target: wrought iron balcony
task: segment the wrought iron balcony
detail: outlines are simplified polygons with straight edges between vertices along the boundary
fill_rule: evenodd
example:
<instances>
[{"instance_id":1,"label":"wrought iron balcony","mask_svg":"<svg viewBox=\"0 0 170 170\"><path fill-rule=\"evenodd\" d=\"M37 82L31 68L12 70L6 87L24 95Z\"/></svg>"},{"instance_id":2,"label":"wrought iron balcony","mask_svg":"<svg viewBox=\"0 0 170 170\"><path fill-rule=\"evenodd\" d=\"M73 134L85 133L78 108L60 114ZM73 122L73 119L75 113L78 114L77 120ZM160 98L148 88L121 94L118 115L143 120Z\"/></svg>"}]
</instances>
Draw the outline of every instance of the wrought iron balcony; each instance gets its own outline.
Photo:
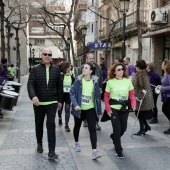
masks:
<instances>
[{"instance_id":1,"label":"wrought iron balcony","mask_svg":"<svg viewBox=\"0 0 170 170\"><path fill-rule=\"evenodd\" d=\"M134 12L126 16L126 28L124 29L128 30L133 29L137 29L137 11ZM142 26L143 27L147 28L148 26L149 15L149 11L147 10L140 10L140 22ZM113 36L123 31L123 20L122 17L119 21L118 20L114 26L113 25L112 23L110 26L110 31L112 27L114 27L111 34Z\"/></svg>"}]
</instances>

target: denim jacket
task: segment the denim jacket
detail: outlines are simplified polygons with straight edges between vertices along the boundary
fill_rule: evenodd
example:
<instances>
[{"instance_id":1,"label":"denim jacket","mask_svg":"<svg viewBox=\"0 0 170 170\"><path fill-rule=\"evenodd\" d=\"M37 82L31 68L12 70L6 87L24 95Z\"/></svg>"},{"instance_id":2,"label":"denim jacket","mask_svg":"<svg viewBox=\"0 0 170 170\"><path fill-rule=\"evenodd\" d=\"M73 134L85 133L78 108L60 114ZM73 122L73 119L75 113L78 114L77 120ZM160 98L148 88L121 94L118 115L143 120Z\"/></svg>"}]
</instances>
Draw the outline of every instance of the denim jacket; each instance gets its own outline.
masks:
<instances>
[{"instance_id":1,"label":"denim jacket","mask_svg":"<svg viewBox=\"0 0 170 170\"><path fill-rule=\"evenodd\" d=\"M80 118L81 114L81 110L77 111L74 108L77 106L81 107L82 91L82 80L83 76L82 74L78 76L74 82L71 88L70 93L70 97L72 104L72 109L71 113L76 117ZM100 89L98 83L98 77L93 75L92 74L92 78L94 85L94 106L97 116L101 115L102 114L101 111L101 104L100 93Z\"/></svg>"}]
</instances>

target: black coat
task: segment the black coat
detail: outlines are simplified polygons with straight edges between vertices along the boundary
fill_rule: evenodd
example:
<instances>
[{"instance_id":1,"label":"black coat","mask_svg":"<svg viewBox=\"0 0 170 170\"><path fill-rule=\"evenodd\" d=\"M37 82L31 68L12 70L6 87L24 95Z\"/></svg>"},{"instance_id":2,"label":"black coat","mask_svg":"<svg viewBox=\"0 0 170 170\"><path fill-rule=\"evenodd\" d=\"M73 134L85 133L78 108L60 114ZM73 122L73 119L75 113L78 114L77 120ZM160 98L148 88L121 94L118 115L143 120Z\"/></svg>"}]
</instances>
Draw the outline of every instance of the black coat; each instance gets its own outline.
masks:
<instances>
[{"instance_id":1,"label":"black coat","mask_svg":"<svg viewBox=\"0 0 170 170\"><path fill-rule=\"evenodd\" d=\"M46 102L55 101L62 102L63 98L63 87L60 75L60 71L59 70L56 66L51 64L49 68L49 81L47 86L46 77L46 69L45 65L41 63L37 65L31 70L27 85L28 94L30 99L32 100L33 97L37 96L40 102Z\"/></svg>"}]
</instances>

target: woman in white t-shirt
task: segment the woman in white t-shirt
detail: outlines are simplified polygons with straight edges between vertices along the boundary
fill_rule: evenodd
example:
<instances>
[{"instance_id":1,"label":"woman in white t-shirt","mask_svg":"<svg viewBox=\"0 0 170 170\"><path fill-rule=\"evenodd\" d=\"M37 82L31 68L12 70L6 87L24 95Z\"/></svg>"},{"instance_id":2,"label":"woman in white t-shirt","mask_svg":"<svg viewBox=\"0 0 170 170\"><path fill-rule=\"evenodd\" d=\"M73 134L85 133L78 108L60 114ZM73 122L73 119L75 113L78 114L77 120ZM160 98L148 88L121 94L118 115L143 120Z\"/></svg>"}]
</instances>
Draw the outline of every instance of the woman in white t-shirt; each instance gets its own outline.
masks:
<instances>
[{"instance_id":1,"label":"woman in white t-shirt","mask_svg":"<svg viewBox=\"0 0 170 170\"><path fill-rule=\"evenodd\" d=\"M108 79L106 87L104 96L105 106L105 110L106 110L109 117L110 117L113 129L113 133L110 134L110 138L111 138L115 147L117 158L123 158L121 142L121 137L124 133L126 131L127 125L128 113L129 115L128 106L128 99L130 98L132 108L135 109L136 105L136 101L134 95L134 88L131 81L128 77L126 70L126 68L122 63L113 64L109 71L108 75Z\"/></svg>"}]
</instances>

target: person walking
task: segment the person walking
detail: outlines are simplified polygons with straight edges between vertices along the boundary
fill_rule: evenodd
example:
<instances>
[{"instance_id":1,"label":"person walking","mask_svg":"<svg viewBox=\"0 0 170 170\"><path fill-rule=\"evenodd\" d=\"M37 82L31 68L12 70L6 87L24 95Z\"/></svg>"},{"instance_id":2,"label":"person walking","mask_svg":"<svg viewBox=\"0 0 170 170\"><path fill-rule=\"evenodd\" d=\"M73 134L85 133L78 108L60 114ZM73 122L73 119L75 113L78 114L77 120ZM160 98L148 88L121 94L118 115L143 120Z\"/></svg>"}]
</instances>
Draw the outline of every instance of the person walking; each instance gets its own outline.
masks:
<instances>
[{"instance_id":1,"label":"person walking","mask_svg":"<svg viewBox=\"0 0 170 170\"><path fill-rule=\"evenodd\" d=\"M160 74L157 74L154 70L154 64L150 62L146 64L148 65L147 66L146 70L149 77L149 79L152 91L154 102L154 106L155 106L153 110L153 119L148 123L153 124L158 123L158 114L157 103L158 95L160 95L155 92L155 88L157 85L161 85L161 79L159 75Z\"/></svg>"},{"instance_id":2,"label":"person walking","mask_svg":"<svg viewBox=\"0 0 170 170\"><path fill-rule=\"evenodd\" d=\"M94 55L92 53L88 53L86 57L86 62L92 64L95 69L94 73L92 73L98 77L98 81L101 92L102 92L102 72L99 65L98 64L94 62ZM98 120L97 119L96 126L96 130L101 130L101 128L98 122L100 121ZM82 74L82 69L84 68L84 64L80 67L79 71L79 75ZM87 122L88 121L84 120L83 126L85 127L89 126L87 124Z\"/></svg>"},{"instance_id":3,"label":"person walking","mask_svg":"<svg viewBox=\"0 0 170 170\"><path fill-rule=\"evenodd\" d=\"M166 59L165 59L162 64L162 69L164 72L164 74L161 81L162 81L162 86L160 85L158 85L156 89L162 90L161 91L161 100L163 103L162 107L162 111L169 121L169 125L170 123L170 107L169 109L170 103L170 61ZM170 135L170 126L169 129L165 131L164 130L164 134L166 134Z\"/></svg>"},{"instance_id":4,"label":"person walking","mask_svg":"<svg viewBox=\"0 0 170 170\"><path fill-rule=\"evenodd\" d=\"M107 69L104 64L100 64L100 65L102 72L102 88L101 99L104 100L104 94L106 85L107 77Z\"/></svg>"},{"instance_id":5,"label":"person walking","mask_svg":"<svg viewBox=\"0 0 170 170\"><path fill-rule=\"evenodd\" d=\"M128 77L126 70L126 67L121 63L116 63L118 64L113 64L110 69L108 75L108 79L106 87L104 96L105 108L106 111L111 120L112 125L113 129L113 133L110 134L110 138L111 138L115 147L117 158L124 158L123 155L122 151L123 149L121 145L121 138L126 130L127 128L127 121L129 113L128 106L128 98L130 98L133 109L135 109L136 105L136 103L134 95L134 89L131 81Z\"/></svg>"},{"instance_id":6,"label":"person walking","mask_svg":"<svg viewBox=\"0 0 170 170\"><path fill-rule=\"evenodd\" d=\"M73 74L70 73L71 67L71 63L69 62L64 62L62 65L61 79L63 84L63 95L64 93L63 98L62 107L59 111L58 109L58 121L59 119L58 123L61 127L62 125L62 117L61 117L63 109L64 103L65 105L65 130L66 132L70 132L70 129L68 125L70 117L70 106L71 102L69 93L70 91L70 89L74 81L74 79Z\"/></svg>"},{"instance_id":7,"label":"person walking","mask_svg":"<svg viewBox=\"0 0 170 170\"><path fill-rule=\"evenodd\" d=\"M148 75L146 71L146 67L147 67L146 63L144 60L140 60L136 62L136 70L137 72L135 76L134 85L135 93L135 97L140 100L143 96L144 95L142 91L143 90L147 91L146 95L143 101L138 116L137 113L139 108L140 102L137 100L136 110L135 113L138 117L140 126L140 130L136 133L134 134L140 136L141 134L145 134L148 130L151 131L151 127L148 125L147 120L147 119L151 119L153 116L153 109L155 106L154 107L154 102L151 88Z\"/></svg>"},{"instance_id":8,"label":"person walking","mask_svg":"<svg viewBox=\"0 0 170 170\"><path fill-rule=\"evenodd\" d=\"M124 64L126 65L129 78L132 79L133 77L134 75L135 77L136 69L134 66L134 65L131 64L130 59L129 57L125 57L123 60Z\"/></svg>"},{"instance_id":9,"label":"person walking","mask_svg":"<svg viewBox=\"0 0 170 170\"><path fill-rule=\"evenodd\" d=\"M8 69L7 68L8 62L6 58L2 58L1 61L3 68L2 73L1 71L0 75L3 81L5 80L9 80L12 81L13 79L13 78L9 73Z\"/></svg>"},{"instance_id":10,"label":"person walking","mask_svg":"<svg viewBox=\"0 0 170 170\"><path fill-rule=\"evenodd\" d=\"M32 100L33 104L35 119L35 126L37 142L37 153L43 153L43 127L45 115L47 119L46 122L48 141L48 145L49 149L48 158L51 159L56 159L59 157L55 153L56 136L55 131L55 119L57 108L61 110L63 95L62 84L59 70L56 66L51 63L52 53L52 51L48 48L44 48L41 55L42 61L41 63L33 67L33 68L30 73L27 85L28 94L30 99Z\"/></svg>"},{"instance_id":11,"label":"person walking","mask_svg":"<svg viewBox=\"0 0 170 170\"><path fill-rule=\"evenodd\" d=\"M100 90L98 82L98 77L91 74L94 70L94 68L92 64L88 63L85 63L82 72L82 74L77 77L72 86L70 92L70 96L72 104L72 113L74 117L74 127L73 131L75 142L74 148L77 152L81 151L79 141L79 134L81 125L83 120L86 119L88 124L88 129L90 134L90 138L92 147L92 159L96 159L102 157L102 156L97 150L97 141L96 126L96 122L98 118L101 114L101 107Z\"/></svg>"}]
</instances>

